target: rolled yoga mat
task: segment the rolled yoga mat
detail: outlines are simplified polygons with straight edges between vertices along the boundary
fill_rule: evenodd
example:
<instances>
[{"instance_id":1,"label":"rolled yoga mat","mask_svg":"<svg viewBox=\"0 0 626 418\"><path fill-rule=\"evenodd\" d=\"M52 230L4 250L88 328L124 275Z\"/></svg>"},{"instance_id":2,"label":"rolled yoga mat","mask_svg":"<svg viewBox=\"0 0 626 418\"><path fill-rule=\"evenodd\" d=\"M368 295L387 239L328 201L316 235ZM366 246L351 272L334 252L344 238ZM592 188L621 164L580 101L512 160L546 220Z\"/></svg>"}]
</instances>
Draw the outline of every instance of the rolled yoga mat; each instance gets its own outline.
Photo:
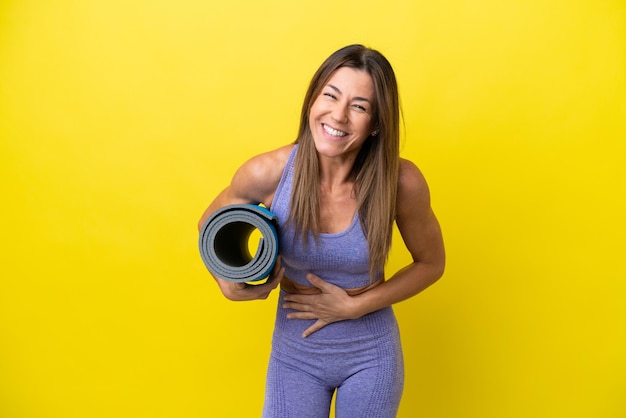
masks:
<instances>
[{"instance_id":1,"label":"rolled yoga mat","mask_svg":"<svg viewBox=\"0 0 626 418\"><path fill-rule=\"evenodd\" d=\"M275 264L278 253L277 218L275 214L263 207L251 204L234 204L222 208L213 213L205 222L200 231L199 240L200 255L207 269L216 277L233 282L255 282L268 277ZM256 228L262 233L256 253L253 257L248 246L249 237Z\"/></svg>"}]
</instances>

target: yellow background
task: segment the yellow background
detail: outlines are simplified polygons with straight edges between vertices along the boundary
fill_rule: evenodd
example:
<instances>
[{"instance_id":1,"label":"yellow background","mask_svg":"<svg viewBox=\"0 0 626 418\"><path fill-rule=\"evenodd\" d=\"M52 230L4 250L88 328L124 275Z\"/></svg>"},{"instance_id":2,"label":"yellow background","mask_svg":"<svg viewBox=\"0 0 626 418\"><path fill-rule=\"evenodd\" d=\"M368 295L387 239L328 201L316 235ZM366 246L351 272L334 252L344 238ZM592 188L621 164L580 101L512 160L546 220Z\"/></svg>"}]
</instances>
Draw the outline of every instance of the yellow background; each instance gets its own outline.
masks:
<instances>
[{"instance_id":1,"label":"yellow background","mask_svg":"<svg viewBox=\"0 0 626 418\"><path fill-rule=\"evenodd\" d=\"M2 234L0 296L0 416L9 418L140 417L255 417L261 409L275 300L231 304L221 296L198 256L196 221L216 193L227 184L236 167L248 157L294 140L301 102L310 77L325 57L344 44L360 42L381 50L397 69L405 120L402 154L421 166L432 188L433 204L443 226L449 259L445 277L425 293L396 307L403 335L407 380L399 417L457 418L561 417L626 418L626 270L625 266L626 4L623 0L329 1L121 1L4 0L0 5L0 158ZM389 266L390 274L409 260L397 238Z\"/></svg>"}]
</instances>

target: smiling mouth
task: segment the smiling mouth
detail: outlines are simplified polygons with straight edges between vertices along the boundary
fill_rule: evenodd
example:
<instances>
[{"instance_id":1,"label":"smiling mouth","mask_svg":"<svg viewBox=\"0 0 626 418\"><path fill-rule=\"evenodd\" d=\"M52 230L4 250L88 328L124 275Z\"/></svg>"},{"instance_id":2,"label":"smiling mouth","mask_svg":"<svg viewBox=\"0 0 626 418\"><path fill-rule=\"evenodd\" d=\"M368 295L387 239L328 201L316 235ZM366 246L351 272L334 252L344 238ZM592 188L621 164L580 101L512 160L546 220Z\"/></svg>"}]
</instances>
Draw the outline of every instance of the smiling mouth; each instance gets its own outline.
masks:
<instances>
[{"instance_id":1,"label":"smiling mouth","mask_svg":"<svg viewBox=\"0 0 626 418\"><path fill-rule=\"evenodd\" d=\"M337 130L325 124L322 124L322 126L325 132L330 135L334 137L343 137L347 135L347 133L343 131Z\"/></svg>"}]
</instances>

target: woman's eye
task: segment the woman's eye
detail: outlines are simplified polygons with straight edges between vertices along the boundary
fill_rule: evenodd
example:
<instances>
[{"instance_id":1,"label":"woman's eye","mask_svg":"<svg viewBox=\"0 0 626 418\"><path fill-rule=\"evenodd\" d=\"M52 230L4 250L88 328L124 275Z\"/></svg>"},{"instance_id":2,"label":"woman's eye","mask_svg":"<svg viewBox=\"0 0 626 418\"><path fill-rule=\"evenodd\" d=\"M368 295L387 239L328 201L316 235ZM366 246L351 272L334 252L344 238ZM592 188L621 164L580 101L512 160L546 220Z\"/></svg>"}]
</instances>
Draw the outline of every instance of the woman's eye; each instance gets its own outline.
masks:
<instances>
[{"instance_id":1,"label":"woman's eye","mask_svg":"<svg viewBox=\"0 0 626 418\"><path fill-rule=\"evenodd\" d=\"M364 112L368 111L367 110L364 106L356 104L355 103L354 107L359 110Z\"/></svg>"},{"instance_id":2,"label":"woman's eye","mask_svg":"<svg viewBox=\"0 0 626 418\"><path fill-rule=\"evenodd\" d=\"M333 99L336 99L336 96L333 94L329 92L325 92L324 94L323 92L323 95Z\"/></svg>"}]
</instances>

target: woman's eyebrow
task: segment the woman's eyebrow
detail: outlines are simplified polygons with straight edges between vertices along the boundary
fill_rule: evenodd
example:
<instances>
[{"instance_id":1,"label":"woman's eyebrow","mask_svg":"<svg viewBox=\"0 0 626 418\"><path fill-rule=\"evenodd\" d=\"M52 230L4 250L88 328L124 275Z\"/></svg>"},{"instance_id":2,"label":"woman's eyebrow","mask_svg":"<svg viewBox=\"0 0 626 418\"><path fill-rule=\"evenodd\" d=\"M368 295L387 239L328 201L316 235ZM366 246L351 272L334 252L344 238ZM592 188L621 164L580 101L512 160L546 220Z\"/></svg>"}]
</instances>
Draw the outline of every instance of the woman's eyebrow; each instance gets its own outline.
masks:
<instances>
[{"instance_id":1,"label":"woman's eyebrow","mask_svg":"<svg viewBox=\"0 0 626 418\"><path fill-rule=\"evenodd\" d=\"M371 103L369 99L364 97L357 96L353 98L353 100L366 102ZM336 93L341 94L342 94L341 90L337 87L331 84L327 84L327 86L334 90Z\"/></svg>"}]
</instances>

